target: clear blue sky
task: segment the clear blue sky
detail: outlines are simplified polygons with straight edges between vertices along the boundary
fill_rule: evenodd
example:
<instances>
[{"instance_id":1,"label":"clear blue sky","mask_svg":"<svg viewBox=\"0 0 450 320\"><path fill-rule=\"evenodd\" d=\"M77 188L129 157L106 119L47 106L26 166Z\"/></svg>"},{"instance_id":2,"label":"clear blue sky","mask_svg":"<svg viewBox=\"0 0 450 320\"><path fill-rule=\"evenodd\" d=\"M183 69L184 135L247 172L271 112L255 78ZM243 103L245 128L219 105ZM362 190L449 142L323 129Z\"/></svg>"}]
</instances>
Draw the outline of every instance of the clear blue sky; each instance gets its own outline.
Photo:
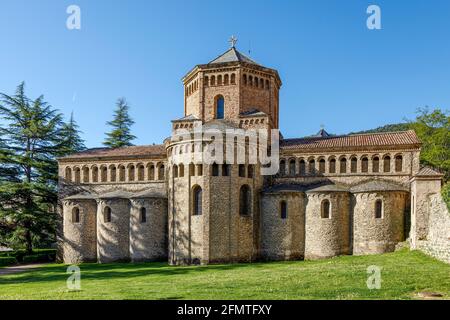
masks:
<instances>
[{"instance_id":1,"label":"clear blue sky","mask_svg":"<svg viewBox=\"0 0 450 320\"><path fill-rule=\"evenodd\" d=\"M47 101L60 110L68 117L73 109L88 147L100 146L117 98L125 96L132 107L131 114L136 122L132 130L137 137L136 144L160 143L170 133L170 120L183 116L183 101L182 76L195 65L207 62L228 49L227 39L232 35L238 36L238 49L246 54L251 48L251 57L259 63L278 70L283 81L280 99L280 126L285 137L296 137L316 133L322 123L331 133L343 133L371 128L413 117L417 107L428 105L448 109L450 104L450 1L389 0L293 1L244 0L212 1L201 0L181 1L30 0L0 0L0 92L12 93L22 80L26 81L28 94L33 98L43 93ZM366 26L368 4L378 4L382 11L382 30L368 30ZM71 3L81 7L81 31L66 29L67 8Z\"/></svg>"}]
</instances>

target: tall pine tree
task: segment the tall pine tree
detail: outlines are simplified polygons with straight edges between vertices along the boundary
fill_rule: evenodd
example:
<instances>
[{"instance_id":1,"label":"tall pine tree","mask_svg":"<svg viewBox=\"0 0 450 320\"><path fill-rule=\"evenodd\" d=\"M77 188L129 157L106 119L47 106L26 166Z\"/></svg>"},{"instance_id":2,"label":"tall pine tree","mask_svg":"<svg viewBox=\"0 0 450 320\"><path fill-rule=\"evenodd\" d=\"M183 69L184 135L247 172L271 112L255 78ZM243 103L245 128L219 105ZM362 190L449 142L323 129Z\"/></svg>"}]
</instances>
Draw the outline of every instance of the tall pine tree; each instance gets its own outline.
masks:
<instances>
[{"instance_id":1,"label":"tall pine tree","mask_svg":"<svg viewBox=\"0 0 450 320\"><path fill-rule=\"evenodd\" d=\"M112 132L106 133L107 137L105 141L104 140L104 145L113 148L118 148L126 146L133 146L132 142L136 137L131 134L131 126L135 123L129 115L129 106L124 98L119 98L116 105L116 109L114 113L114 119L106 124L112 127Z\"/></svg>"},{"instance_id":2,"label":"tall pine tree","mask_svg":"<svg viewBox=\"0 0 450 320\"><path fill-rule=\"evenodd\" d=\"M0 135L3 139L1 155L2 159L1 169L9 173L7 177L0 180L0 243L15 247L25 246L28 252L32 251L33 245L47 243L54 241L56 215L55 211L57 198L57 165L56 158L61 152L62 143L61 136L62 116L44 101L42 96L34 100L27 98L24 91L24 82L18 86L15 95L0 94L0 116L5 124L0 130Z\"/></svg>"},{"instance_id":3,"label":"tall pine tree","mask_svg":"<svg viewBox=\"0 0 450 320\"><path fill-rule=\"evenodd\" d=\"M61 148L61 152L60 156L64 156L79 152L86 148L83 140L80 136L82 132L79 129L79 127L74 118L73 111L68 122L63 124L61 131L61 137L63 142Z\"/></svg>"}]
</instances>

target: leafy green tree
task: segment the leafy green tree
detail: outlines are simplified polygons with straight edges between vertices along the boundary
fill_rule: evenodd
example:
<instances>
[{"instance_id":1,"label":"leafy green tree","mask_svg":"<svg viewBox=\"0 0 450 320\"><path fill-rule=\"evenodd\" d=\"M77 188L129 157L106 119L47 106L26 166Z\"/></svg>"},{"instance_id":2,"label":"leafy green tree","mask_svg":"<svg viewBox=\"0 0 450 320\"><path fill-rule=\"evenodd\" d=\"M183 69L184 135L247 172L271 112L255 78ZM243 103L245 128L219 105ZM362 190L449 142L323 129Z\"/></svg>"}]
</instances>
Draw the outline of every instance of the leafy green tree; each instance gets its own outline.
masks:
<instances>
[{"instance_id":1,"label":"leafy green tree","mask_svg":"<svg viewBox=\"0 0 450 320\"><path fill-rule=\"evenodd\" d=\"M104 140L104 145L113 148L118 148L126 146L133 146L132 142L136 137L131 134L131 126L135 123L129 115L129 106L124 98L119 98L116 105L116 109L114 113L114 119L106 124L112 127L112 132L106 133L107 137L105 141Z\"/></svg>"},{"instance_id":2,"label":"leafy green tree","mask_svg":"<svg viewBox=\"0 0 450 320\"><path fill-rule=\"evenodd\" d=\"M2 169L10 173L7 177L0 180L0 242L13 246L25 246L28 252L32 252L33 244L47 243L54 240L56 216L57 186L57 165L56 158L61 152L61 134L62 116L43 100L43 95L34 100L29 99L24 93L24 83L20 83L14 95L0 94L0 116L5 124L0 130L0 135L3 140L1 149L2 161Z\"/></svg>"},{"instance_id":3,"label":"leafy green tree","mask_svg":"<svg viewBox=\"0 0 450 320\"><path fill-rule=\"evenodd\" d=\"M430 111L428 107L424 108L419 108L417 112L417 117L415 121L411 122L411 126L415 131L423 144L421 154L421 163L440 169L445 175L446 182L450 177L450 112L438 109L434 109Z\"/></svg>"},{"instance_id":4,"label":"leafy green tree","mask_svg":"<svg viewBox=\"0 0 450 320\"><path fill-rule=\"evenodd\" d=\"M63 142L61 148L61 156L63 156L79 152L86 148L83 140L80 136L82 132L79 129L79 127L75 120L72 112L70 117L69 122L63 124L61 131L61 137Z\"/></svg>"}]
</instances>

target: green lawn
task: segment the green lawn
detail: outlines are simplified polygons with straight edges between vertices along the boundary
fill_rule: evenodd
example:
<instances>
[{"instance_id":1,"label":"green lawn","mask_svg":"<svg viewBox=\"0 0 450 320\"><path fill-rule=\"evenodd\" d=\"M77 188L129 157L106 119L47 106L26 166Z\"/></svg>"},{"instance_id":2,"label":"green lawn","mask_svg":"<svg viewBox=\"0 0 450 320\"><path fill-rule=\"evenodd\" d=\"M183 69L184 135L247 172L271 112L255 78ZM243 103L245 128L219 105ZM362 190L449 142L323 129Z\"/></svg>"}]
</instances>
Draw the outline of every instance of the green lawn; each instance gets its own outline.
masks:
<instances>
[{"instance_id":1,"label":"green lawn","mask_svg":"<svg viewBox=\"0 0 450 320\"><path fill-rule=\"evenodd\" d=\"M446 299L450 299L450 265L442 263L416 251L402 250L394 253L372 256L346 256L320 261L305 261L183 267L172 267L162 263L128 264L81 264L81 291L71 292L66 287L66 266L53 264L28 272L0 277L0 299L407 299L416 298L416 292L427 291L440 292ZM382 286L380 290L369 290L366 285L367 269L371 265L382 267Z\"/></svg>"}]
</instances>

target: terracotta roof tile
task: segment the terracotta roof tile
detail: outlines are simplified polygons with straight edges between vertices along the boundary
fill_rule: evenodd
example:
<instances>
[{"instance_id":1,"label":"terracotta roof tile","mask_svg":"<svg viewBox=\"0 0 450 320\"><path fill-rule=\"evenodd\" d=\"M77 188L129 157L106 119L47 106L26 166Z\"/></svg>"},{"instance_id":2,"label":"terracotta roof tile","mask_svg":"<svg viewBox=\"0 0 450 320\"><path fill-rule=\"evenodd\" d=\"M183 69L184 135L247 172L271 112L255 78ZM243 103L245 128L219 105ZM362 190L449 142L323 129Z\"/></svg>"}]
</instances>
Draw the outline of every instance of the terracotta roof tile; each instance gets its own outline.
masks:
<instances>
[{"instance_id":1,"label":"terracotta roof tile","mask_svg":"<svg viewBox=\"0 0 450 320\"><path fill-rule=\"evenodd\" d=\"M418 176L443 176L443 174L429 167L424 167L420 169L420 171L415 175Z\"/></svg>"},{"instance_id":2,"label":"terracotta roof tile","mask_svg":"<svg viewBox=\"0 0 450 320\"><path fill-rule=\"evenodd\" d=\"M408 131L380 133L364 134L359 134L339 136L321 137L311 137L291 139L283 139L280 144L281 148L286 150L293 149L299 149L303 150L318 149L353 148L364 147L382 147L406 145L415 145L419 146L421 143L413 129Z\"/></svg>"},{"instance_id":3,"label":"terracotta roof tile","mask_svg":"<svg viewBox=\"0 0 450 320\"><path fill-rule=\"evenodd\" d=\"M118 148L114 149L108 148L98 148L88 149L84 151L61 158L59 159L62 160L82 159L89 158L97 158L120 157L132 157L155 156L165 156L166 154L164 145L149 145L145 146L134 146Z\"/></svg>"}]
</instances>

